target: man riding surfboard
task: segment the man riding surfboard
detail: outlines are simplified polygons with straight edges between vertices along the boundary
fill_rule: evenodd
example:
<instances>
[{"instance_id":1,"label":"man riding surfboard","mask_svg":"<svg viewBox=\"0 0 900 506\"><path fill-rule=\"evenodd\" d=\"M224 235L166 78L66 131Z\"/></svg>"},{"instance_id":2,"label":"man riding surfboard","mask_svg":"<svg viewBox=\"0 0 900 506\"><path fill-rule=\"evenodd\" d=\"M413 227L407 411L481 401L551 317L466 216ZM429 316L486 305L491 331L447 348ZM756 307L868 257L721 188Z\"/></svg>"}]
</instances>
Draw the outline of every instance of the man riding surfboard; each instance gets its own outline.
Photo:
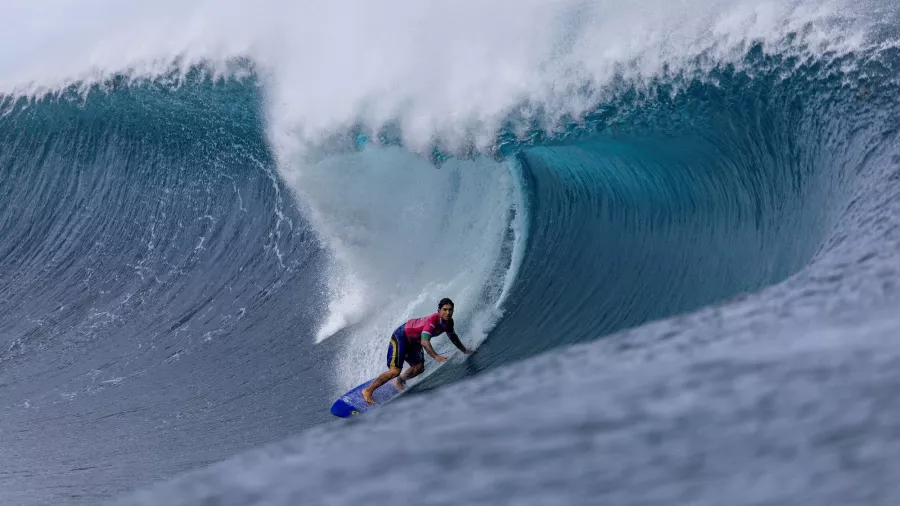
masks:
<instances>
[{"instance_id":1,"label":"man riding surfboard","mask_svg":"<svg viewBox=\"0 0 900 506\"><path fill-rule=\"evenodd\" d=\"M424 349L438 364L446 361L448 357L439 355L431 345L430 339L446 332L451 342L461 351L466 354L471 354L472 350L467 349L461 342L454 330L453 316L454 302L448 298L444 298L439 303L437 312L425 317L411 319L396 329L389 340L387 359L388 370L377 377L369 386L362 390L362 396L367 404L374 405L373 394L375 390L388 381L392 380L399 391L404 391L406 381L424 372ZM401 373L404 361L411 366Z\"/></svg>"}]
</instances>

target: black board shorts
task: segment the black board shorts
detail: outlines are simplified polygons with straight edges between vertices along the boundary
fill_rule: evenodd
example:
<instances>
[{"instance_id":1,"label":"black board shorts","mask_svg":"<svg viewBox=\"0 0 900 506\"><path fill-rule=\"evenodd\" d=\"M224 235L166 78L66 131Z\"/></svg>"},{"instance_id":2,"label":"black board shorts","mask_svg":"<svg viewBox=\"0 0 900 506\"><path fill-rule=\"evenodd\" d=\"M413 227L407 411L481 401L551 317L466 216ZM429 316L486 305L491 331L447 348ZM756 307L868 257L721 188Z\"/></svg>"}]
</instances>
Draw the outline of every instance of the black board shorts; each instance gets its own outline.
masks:
<instances>
[{"instance_id":1,"label":"black board shorts","mask_svg":"<svg viewBox=\"0 0 900 506\"><path fill-rule=\"evenodd\" d=\"M408 343L403 326L401 326L391 335L387 352L387 364L388 368L398 367L402 369L402 365L404 361L411 366L424 363L424 351L421 344L416 345Z\"/></svg>"}]
</instances>

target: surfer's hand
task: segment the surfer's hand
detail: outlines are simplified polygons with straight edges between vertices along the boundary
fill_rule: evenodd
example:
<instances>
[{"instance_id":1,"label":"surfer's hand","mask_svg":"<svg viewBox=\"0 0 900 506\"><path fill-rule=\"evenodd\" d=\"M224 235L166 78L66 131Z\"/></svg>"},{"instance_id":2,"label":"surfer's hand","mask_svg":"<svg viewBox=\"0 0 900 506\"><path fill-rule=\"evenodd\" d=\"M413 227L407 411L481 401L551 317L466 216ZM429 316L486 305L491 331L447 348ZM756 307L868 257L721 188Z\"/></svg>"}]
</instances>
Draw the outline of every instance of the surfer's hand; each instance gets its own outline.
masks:
<instances>
[{"instance_id":1,"label":"surfer's hand","mask_svg":"<svg viewBox=\"0 0 900 506\"><path fill-rule=\"evenodd\" d=\"M440 355L437 355L434 359L437 363L441 363L447 361L448 359L448 357Z\"/></svg>"}]
</instances>

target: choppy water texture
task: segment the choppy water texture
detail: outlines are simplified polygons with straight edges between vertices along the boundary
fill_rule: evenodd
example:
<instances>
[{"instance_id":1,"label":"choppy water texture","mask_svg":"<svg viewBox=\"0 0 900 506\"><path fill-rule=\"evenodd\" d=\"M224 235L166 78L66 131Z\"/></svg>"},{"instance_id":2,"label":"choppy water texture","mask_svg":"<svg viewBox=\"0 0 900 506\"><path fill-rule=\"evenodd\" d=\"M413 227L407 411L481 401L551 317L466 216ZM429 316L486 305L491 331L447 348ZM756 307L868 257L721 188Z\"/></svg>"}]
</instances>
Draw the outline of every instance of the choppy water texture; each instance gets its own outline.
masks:
<instances>
[{"instance_id":1,"label":"choppy water texture","mask_svg":"<svg viewBox=\"0 0 900 506\"><path fill-rule=\"evenodd\" d=\"M0 504L261 505L415 502L429 504L896 504L900 426L896 397L900 359L900 146L895 5L889 2L643 2L501 2L475 6L437 2L348 9L276 2L182 5L177 14L112 8L96 1L97 19L77 27L28 3L15 9L17 51L0 57ZM332 418L327 408L337 395L381 370L386 336L402 319L427 313L443 295L454 298L462 339L479 350L430 372L398 401L349 422Z\"/></svg>"}]
</instances>

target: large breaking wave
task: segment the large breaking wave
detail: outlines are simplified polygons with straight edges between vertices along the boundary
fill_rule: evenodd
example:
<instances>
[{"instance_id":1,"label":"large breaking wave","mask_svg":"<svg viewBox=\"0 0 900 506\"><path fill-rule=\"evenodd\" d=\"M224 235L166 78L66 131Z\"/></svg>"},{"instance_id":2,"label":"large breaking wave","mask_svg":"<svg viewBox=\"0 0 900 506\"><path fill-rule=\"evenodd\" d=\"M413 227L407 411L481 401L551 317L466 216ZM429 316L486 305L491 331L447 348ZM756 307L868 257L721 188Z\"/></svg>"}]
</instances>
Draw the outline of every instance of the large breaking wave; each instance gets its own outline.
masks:
<instances>
[{"instance_id":1,"label":"large breaking wave","mask_svg":"<svg viewBox=\"0 0 900 506\"><path fill-rule=\"evenodd\" d=\"M467 360L456 359L420 384L418 393L570 344L589 341L652 321L682 322L696 309L754 307L734 311L738 322L760 315L801 317L845 302L838 297L786 311L773 293L818 294L827 284L857 279L850 292L888 297L896 283L889 195L896 194L896 58L890 5L831 2L520 2L461 7L450 2L339 6L227 3L212 12L203 4L154 7L138 13L97 2L96 17L80 25L38 15L36 3L16 7L20 23L8 32L20 49L0 58L0 276L0 386L2 423L4 502L89 502L192 469L328 421L327 406L336 394L381 370L385 336L405 318L429 311L443 295L456 299L463 340L480 348ZM679 331L622 337L622 348L678 339ZM504 371L527 383L527 366Z\"/></svg>"}]
</instances>

